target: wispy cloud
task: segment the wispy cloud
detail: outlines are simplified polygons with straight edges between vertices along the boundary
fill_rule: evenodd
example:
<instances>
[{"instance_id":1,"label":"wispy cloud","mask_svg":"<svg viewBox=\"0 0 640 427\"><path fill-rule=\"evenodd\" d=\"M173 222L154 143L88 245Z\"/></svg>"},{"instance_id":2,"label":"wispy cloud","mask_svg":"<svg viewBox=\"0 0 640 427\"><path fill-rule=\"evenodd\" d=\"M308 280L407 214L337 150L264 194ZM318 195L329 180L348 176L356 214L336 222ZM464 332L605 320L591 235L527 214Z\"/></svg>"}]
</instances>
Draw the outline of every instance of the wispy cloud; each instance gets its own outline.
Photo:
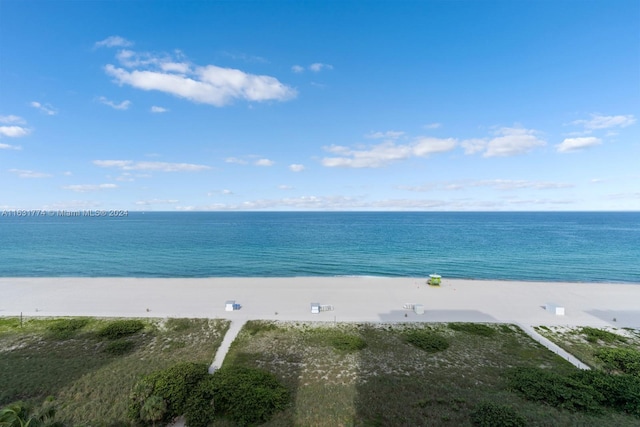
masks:
<instances>
[{"instance_id":1,"label":"wispy cloud","mask_svg":"<svg viewBox=\"0 0 640 427\"><path fill-rule=\"evenodd\" d=\"M0 143L0 149L7 150L21 150L22 148L22 147L18 145L14 145L8 144Z\"/></svg>"},{"instance_id":2,"label":"wispy cloud","mask_svg":"<svg viewBox=\"0 0 640 427\"><path fill-rule=\"evenodd\" d=\"M97 166L105 168L116 168L127 171L136 170L170 172L194 172L211 169L211 167L206 165L185 163L152 162L144 161L120 160L94 160L93 163Z\"/></svg>"},{"instance_id":3,"label":"wispy cloud","mask_svg":"<svg viewBox=\"0 0 640 427\"><path fill-rule=\"evenodd\" d=\"M57 110L53 108L50 104L43 104L37 101L33 101L28 104L32 107L37 109L43 113L47 115L55 115L57 114Z\"/></svg>"},{"instance_id":4,"label":"wispy cloud","mask_svg":"<svg viewBox=\"0 0 640 427\"><path fill-rule=\"evenodd\" d=\"M108 47L128 47L133 45L133 43L120 36L110 36L101 41L95 43L93 48Z\"/></svg>"},{"instance_id":5,"label":"wispy cloud","mask_svg":"<svg viewBox=\"0 0 640 427\"><path fill-rule=\"evenodd\" d=\"M178 53L179 59L167 54L159 55L147 53L139 53L129 50L121 50L116 57L122 67L118 67L111 64L105 65L105 72L121 85L127 85L143 90L154 90L163 92L198 103L202 103L222 107L238 99L257 102L268 101L284 101L297 97L297 91L271 76L250 74L237 69L219 67L214 65L197 66L185 61L181 52Z\"/></svg>"},{"instance_id":6,"label":"wispy cloud","mask_svg":"<svg viewBox=\"0 0 640 427\"><path fill-rule=\"evenodd\" d=\"M585 129L590 130L606 129L610 128L630 126L636 122L636 118L632 115L625 115L607 116L595 113L597 114L591 114L591 118L573 121L571 124L584 126Z\"/></svg>"},{"instance_id":7,"label":"wispy cloud","mask_svg":"<svg viewBox=\"0 0 640 427\"><path fill-rule=\"evenodd\" d=\"M151 112L154 113L164 113L169 111L169 110L163 107L157 106L152 106L150 109Z\"/></svg>"},{"instance_id":8,"label":"wispy cloud","mask_svg":"<svg viewBox=\"0 0 640 427\"><path fill-rule=\"evenodd\" d=\"M601 139L596 137L579 137L575 138L568 138L564 139L562 143L556 145L556 150L559 152L571 152L580 151L586 148L589 148L593 146L598 145L602 143Z\"/></svg>"},{"instance_id":9,"label":"wispy cloud","mask_svg":"<svg viewBox=\"0 0 640 427\"><path fill-rule=\"evenodd\" d=\"M50 174L44 173L30 170L16 169L9 169L9 172L16 174L18 177L23 178L47 178L53 176Z\"/></svg>"},{"instance_id":10,"label":"wispy cloud","mask_svg":"<svg viewBox=\"0 0 640 427\"><path fill-rule=\"evenodd\" d=\"M484 157L508 157L523 154L529 152L535 148L546 145L546 142L538 137L539 131L517 127L502 127L494 132L494 138L470 139L461 142L466 154L474 154L478 152L482 152Z\"/></svg>"},{"instance_id":11,"label":"wispy cloud","mask_svg":"<svg viewBox=\"0 0 640 427\"><path fill-rule=\"evenodd\" d=\"M178 201L180 200L168 199L152 199L150 200L140 200L135 202L135 204L141 206L162 205L174 205L180 202Z\"/></svg>"},{"instance_id":12,"label":"wispy cloud","mask_svg":"<svg viewBox=\"0 0 640 427\"><path fill-rule=\"evenodd\" d=\"M62 188L71 191L84 193L85 192L93 192L105 190L110 189L114 189L118 187L116 184L107 183L103 184L87 184L71 185L65 186Z\"/></svg>"},{"instance_id":13,"label":"wispy cloud","mask_svg":"<svg viewBox=\"0 0 640 427\"><path fill-rule=\"evenodd\" d=\"M457 141L452 138L444 139L425 137L414 138L414 141L408 144L398 144L393 141L388 141L372 146L359 149L355 149L347 147L334 145L322 148L329 152L338 155L334 157L326 157L322 159L322 164L327 167L372 168L376 168L385 166L395 161L402 160L414 157L427 157L432 154L447 152L452 150L457 146Z\"/></svg>"},{"instance_id":14,"label":"wispy cloud","mask_svg":"<svg viewBox=\"0 0 640 427\"><path fill-rule=\"evenodd\" d=\"M369 134L365 135L366 138L371 139L384 139L395 140L405 135L405 132L399 131L388 131L382 132L378 131L376 132L370 132Z\"/></svg>"},{"instance_id":15,"label":"wispy cloud","mask_svg":"<svg viewBox=\"0 0 640 427\"><path fill-rule=\"evenodd\" d=\"M293 172L300 172L304 170L305 169L304 165L300 164L291 164L289 167L289 169Z\"/></svg>"},{"instance_id":16,"label":"wispy cloud","mask_svg":"<svg viewBox=\"0 0 640 427\"><path fill-rule=\"evenodd\" d=\"M313 63L306 67L297 64L292 66L291 69L294 73L303 73L306 69L315 73L318 73L324 70L333 70L333 65L329 64L317 62Z\"/></svg>"},{"instance_id":17,"label":"wispy cloud","mask_svg":"<svg viewBox=\"0 0 640 427\"><path fill-rule=\"evenodd\" d=\"M436 129L441 127L442 125L441 123L433 122L435 123L430 123L423 126L426 129Z\"/></svg>"},{"instance_id":18,"label":"wispy cloud","mask_svg":"<svg viewBox=\"0 0 640 427\"><path fill-rule=\"evenodd\" d=\"M276 163L275 162L269 159L263 158L262 159L258 159L254 164L257 166L261 166L268 167L272 166Z\"/></svg>"},{"instance_id":19,"label":"wispy cloud","mask_svg":"<svg viewBox=\"0 0 640 427\"><path fill-rule=\"evenodd\" d=\"M110 100L109 100L103 96L102 96L98 98L98 101L102 104L112 107L113 109L120 110L126 110L130 107L132 103L128 100L123 101L119 103L116 103Z\"/></svg>"},{"instance_id":20,"label":"wispy cloud","mask_svg":"<svg viewBox=\"0 0 640 427\"><path fill-rule=\"evenodd\" d=\"M245 165L249 163L246 160L234 157L228 157L230 158L226 158L225 161L227 163L238 164Z\"/></svg>"},{"instance_id":21,"label":"wispy cloud","mask_svg":"<svg viewBox=\"0 0 640 427\"><path fill-rule=\"evenodd\" d=\"M22 118L18 116L14 115L9 115L7 116L0 116L0 123L9 124L26 124L26 121Z\"/></svg>"},{"instance_id":22,"label":"wispy cloud","mask_svg":"<svg viewBox=\"0 0 640 427\"><path fill-rule=\"evenodd\" d=\"M507 191L527 189L542 190L549 190L575 187L573 184L558 182L521 180L495 179L490 180L470 180L450 181L434 182L418 186L399 186L398 189L417 192L444 191L458 191L481 187L487 187L502 191Z\"/></svg>"}]
</instances>

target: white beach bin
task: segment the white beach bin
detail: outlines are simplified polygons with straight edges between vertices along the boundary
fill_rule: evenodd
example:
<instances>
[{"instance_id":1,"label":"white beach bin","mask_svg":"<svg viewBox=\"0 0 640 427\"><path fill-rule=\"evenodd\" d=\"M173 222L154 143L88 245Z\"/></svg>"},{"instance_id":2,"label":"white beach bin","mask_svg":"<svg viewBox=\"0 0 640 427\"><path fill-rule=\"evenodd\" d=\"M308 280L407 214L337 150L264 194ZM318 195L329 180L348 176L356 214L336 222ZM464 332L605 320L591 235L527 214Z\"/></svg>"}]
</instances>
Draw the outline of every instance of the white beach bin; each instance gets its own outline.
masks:
<instances>
[{"instance_id":1,"label":"white beach bin","mask_svg":"<svg viewBox=\"0 0 640 427\"><path fill-rule=\"evenodd\" d=\"M318 303L311 303L311 313L314 314L319 314L320 312L320 304Z\"/></svg>"},{"instance_id":2,"label":"white beach bin","mask_svg":"<svg viewBox=\"0 0 640 427\"><path fill-rule=\"evenodd\" d=\"M225 311L234 311L235 305L235 301L233 300L229 300L225 302Z\"/></svg>"},{"instance_id":3,"label":"white beach bin","mask_svg":"<svg viewBox=\"0 0 640 427\"><path fill-rule=\"evenodd\" d=\"M414 312L417 314L424 314L424 306L421 304L415 304L413 308Z\"/></svg>"},{"instance_id":4,"label":"white beach bin","mask_svg":"<svg viewBox=\"0 0 640 427\"><path fill-rule=\"evenodd\" d=\"M545 309L553 314L560 316L564 316L565 314L565 307L563 306L559 306L555 304L549 303L545 304Z\"/></svg>"}]
</instances>

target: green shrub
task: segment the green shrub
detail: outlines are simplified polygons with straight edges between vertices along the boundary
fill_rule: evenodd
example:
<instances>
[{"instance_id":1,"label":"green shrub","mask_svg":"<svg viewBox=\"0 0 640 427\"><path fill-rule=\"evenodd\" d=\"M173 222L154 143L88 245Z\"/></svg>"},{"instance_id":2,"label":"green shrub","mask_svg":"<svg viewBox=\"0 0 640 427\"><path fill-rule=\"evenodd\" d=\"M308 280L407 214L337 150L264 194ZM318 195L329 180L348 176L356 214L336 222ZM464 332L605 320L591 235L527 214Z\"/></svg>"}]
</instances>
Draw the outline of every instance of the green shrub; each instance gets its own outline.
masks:
<instances>
[{"instance_id":1,"label":"green shrub","mask_svg":"<svg viewBox=\"0 0 640 427\"><path fill-rule=\"evenodd\" d=\"M455 331L468 333L474 335L488 337L495 335L496 334L496 330L486 325L474 323L449 323L449 328Z\"/></svg>"},{"instance_id":2,"label":"green shrub","mask_svg":"<svg viewBox=\"0 0 640 427\"><path fill-rule=\"evenodd\" d=\"M108 342L104 349L104 353L105 352L112 355L122 355L126 354L130 352L134 349L135 345L133 341L122 339L117 339L112 341Z\"/></svg>"},{"instance_id":3,"label":"green shrub","mask_svg":"<svg viewBox=\"0 0 640 427\"><path fill-rule=\"evenodd\" d=\"M629 348L604 348L596 351L595 356L604 362L605 366L608 370L619 371L623 373L634 375L640 377L640 351Z\"/></svg>"},{"instance_id":4,"label":"green shrub","mask_svg":"<svg viewBox=\"0 0 640 427\"><path fill-rule=\"evenodd\" d=\"M289 392L273 375L261 369L238 367L220 369L213 374L214 379L212 383L214 390L216 412L223 415L237 424L242 426L263 423L269 420L275 412L285 409L289 401Z\"/></svg>"},{"instance_id":5,"label":"green shrub","mask_svg":"<svg viewBox=\"0 0 640 427\"><path fill-rule=\"evenodd\" d=\"M60 339L66 339L74 336L77 331L81 329L89 323L89 318L72 318L70 319L59 319L54 321L50 324L46 328L48 332L53 338Z\"/></svg>"},{"instance_id":6,"label":"green shrub","mask_svg":"<svg viewBox=\"0 0 640 427\"><path fill-rule=\"evenodd\" d=\"M433 353L445 350L449 347L449 343L446 338L436 333L430 331L421 329L413 329L405 332L405 338L407 342L427 352Z\"/></svg>"},{"instance_id":7,"label":"green shrub","mask_svg":"<svg viewBox=\"0 0 640 427\"><path fill-rule=\"evenodd\" d=\"M242 329L252 336L258 335L258 333L276 330L277 326L273 322L256 320L246 322Z\"/></svg>"},{"instance_id":8,"label":"green shrub","mask_svg":"<svg viewBox=\"0 0 640 427\"><path fill-rule=\"evenodd\" d=\"M475 405L471 414L471 419L474 425L482 427L524 427L526 424L526 419L510 406L498 404L491 402L485 402Z\"/></svg>"},{"instance_id":9,"label":"green shrub","mask_svg":"<svg viewBox=\"0 0 640 427\"><path fill-rule=\"evenodd\" d=\"M152 396L160 396L166 403L166 410L163 420L167 421L185 412L187 402L191 393L208 374L208 365L201 363L183 362L153 373L144 377L135 385L131 395L131 401L128 413L129 417L136 421L140 421L141 411L148 399Z\"/></svg>"},{"instance_id":10,"label":"green shrub","mask_svg":"<svg viewBox=\"0 0 640 427\"><path fill-rule=\"evenodd\" d=\"M590 327L584 327L579 331L586 336L586 340L592 343L596 343L599 339L600 340L606 343L612 343L616 341L626 342L625 338L617 334L608 331Z\"/></svg>"},{"instance_id":11,"label":"green shrub","mask_svg":"<svg viewBox=\"0 0 640 427\"><path fill-rule=\"evenodd\" d=\"M586 371L581 371L571 375L571 377L591 387L602 395L603 399L600 403L604 406L640 417L640 378L630 375L613 375L601 371L590 370Z\"/></svg>"},{"instance_id":12,"label":"green shrub","mask_svg":"<svg viewBox=\"0 0 640 427\"><path fill-rule=\"evenodd\" d=\"M125 320L118 320L110 322L98 331L98 336L103 338L112 339L117 339L132 335L141 330L144 329L145 325L141 320L127 319Z\"/></svg>"},{"instance_id":13,"label":"green shrub","mask_svg":"<svg viewBox=\"0 0 640 427\"><path fill-rule=\"evenodd\" d=\"M215 388L214 384L215 380L213 375L209 375L199 382L195 389L191 392L186 404L184 415L186 420L186 425L190 427L207 427L215 419L215 399L214 392Z\"/></svg>"},{"instance_id":14,"label":"green shrub","mask_svg":"<svg viewBox=\"0 0 640 427\"><path fill-rule=\"evenodd\" d=\"M589 385L583 383L578 379L567 377L539 368L515 368L509 375L508 382L510 389L517 392L528 400L547 403L547 404L572 411L579 411L597 414L603 413L599 403L604 401L604 396Z\"/></svg>"},{"instance_id":15,"label":"green shrub","mask_svg":"<svg viewBox=\"0 0 640 427\"><path fill-rule=\"evenodd\" d=\"M357 351L365 348L367 345L366 341L362 338L358 336L341 333L336 333L331 339L331 343L334 348L340 351L349 352Z\"/></svg>"}]
</instances>

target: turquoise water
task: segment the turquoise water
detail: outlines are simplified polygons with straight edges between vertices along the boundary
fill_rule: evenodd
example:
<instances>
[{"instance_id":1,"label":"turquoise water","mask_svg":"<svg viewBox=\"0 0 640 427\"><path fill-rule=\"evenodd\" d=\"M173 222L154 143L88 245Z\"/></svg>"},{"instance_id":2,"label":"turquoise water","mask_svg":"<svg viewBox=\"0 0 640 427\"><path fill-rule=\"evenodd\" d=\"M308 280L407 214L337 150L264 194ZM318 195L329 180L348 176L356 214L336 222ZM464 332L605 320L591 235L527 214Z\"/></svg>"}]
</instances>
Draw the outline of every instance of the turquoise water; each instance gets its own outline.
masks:
<instances>
[{"instance_id":1,"label":"turquoise water","mask_svg":"<svg viewBox=\"0 0 640 427\"><path fill-rule=\"evenodd\" d=\"M334 213L252 212L144 213L137 212L117 218L41 216L31 217L0 217L0 276L167 277L284 276L369 276L422 277L435 272L451 278L640 283L640 213L379 213Z\"/></svg>"}]
</instances>

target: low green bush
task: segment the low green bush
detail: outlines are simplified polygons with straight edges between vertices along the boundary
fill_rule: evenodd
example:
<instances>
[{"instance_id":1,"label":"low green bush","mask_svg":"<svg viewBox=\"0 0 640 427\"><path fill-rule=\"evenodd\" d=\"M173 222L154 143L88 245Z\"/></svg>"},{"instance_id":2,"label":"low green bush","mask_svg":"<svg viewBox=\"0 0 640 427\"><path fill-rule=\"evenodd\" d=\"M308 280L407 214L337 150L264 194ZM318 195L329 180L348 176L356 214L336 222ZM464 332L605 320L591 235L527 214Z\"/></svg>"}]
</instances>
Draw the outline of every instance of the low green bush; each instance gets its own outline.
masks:
<instances>
[{"instance_id":1,"label":"low green bush","mask_svg":"<svg viewBox=\"0 0 640 427\"><path fill-rule=\"evenodd\" d=\"M47 331L51 337L58 339L65 339L70 338L75 335L77 331L81 329L89 323L89 318L71 318L69 319L59 319L52 322L46 327Z\"/></svg>"},{"instance_id":2,"label":"low green bush","mask_svg":"<svg viewBox=\"0 0 640 427\"><path fill-rule=\"evenodd\" d=\"M486 325L474 323L449 323L448 325L451 330L457 331L479 336L490 337L496 334L496 330Z\"/></svg>"},{"instance_id":3,"label":"low green bush","mask_svg":"<svg viewBox=\"0 0 640 427\"><path fill-rule=\"evenodd\" d=\"M613 371L620 371L620 372L640 377L640 351L629 348L603 348L595 351L595 356L604 362L606 369Z\"/></svg>"},{"instance_id":4,"label":"low green bush","mask_svg":"<svg viewBox=\"0 0 640 427\"><path fill-rule=\"evenodd\" d=\"M256 368L235 367L220 369L213 374L214 379L211 384L214 388L215 405L216 411L237 424L243 426L263 423L269 420L273 414L284 409L288 405L290 397L289 391L270 373Z\"/></svg>"},{"instance_id":5,"label":"low green bush","mask_svg":"<svg viewBox=\"0 0 640 427\"><path fill-rule=\"evenodd\" d=\"M168 330L176 332L182 332L186 331L190 329L194 326L194 322L192 319L184 318L171 318L167 320L165 325Z\"/></svg>"},{"instance_id":6,"label":"low green bush","mask_svg":"<svg viewBox=\"0 0 640 427\"><path fill-rule=\"evenodd\" d=\"M104 349L104 353L105 352L112 355L122 355L130 353L135 347L135 342L124 339L116 339L108 342Z\"/></svg>"},{"instance_id":7,"label":"low green bush","mask_svg":"<svg viewBox=\"0 0 640 427\"><path fill-rule=\"evenodd\" d=\"M599 340L606 343L612 343L617 341L622 342L626 342L626 338L617 334L604 330L591 327L584 327L580 329L580 333L586 336L586 340L592 343L595 343Z\"/></svg>"},{"instance_id":8,"label":"low green bush","mask_svg":"<svg viewBox=\"0 0 640 427\"><path fill-rule=\"evenodd\" d=\"M599 402L604 406L640 417L640 378L630 375L613 375L601 371L591 370L585 370L571 375L571 377L592 388L603 396L603 400Z\"/></svg>"},{"instance_id":9,"label":"low green bush","mask_svg":"<svg viewBox=\"0 0 640 427\"><path fill-rule=\"evenodd\" d=\"M553 406L573 411L578 411L596 414L601 414L603 411L600 403L604 401L604 396L589 385L576 378L565 377L559 374L538 368L525 368L521 367L513 369L508 376L509 388L518 393L528 400L546 403Z\"/></svg>"},{"instance_id":10,"label":"low green bush","mask_svg":"<svg viewBox=\"0 0 640 427\"><path fill-rule=\"evenodd\" d=\"M484 427L522 427L526 426L526 419L510 406L489 402L476 404L471 413L471 421L475 426Z\"/></svg>"},{"instance_id":11,"label":"low green bush","mask_svg":"<svg viewBox=\"0 0 640 427\"><path fill-rule=\"evenodd\" d=\"M367 344L365 340L359 336L342 333L336 333L331 339L331 343L333 347L337 350L347 352L352 352L360 350L366 348Z\"/></svg>"},{"instance_id":12,"label":"low green bush","mask_svg":"<svg viewBox=\"0 0 640 427\"><path fill-rule=\"evenodd\" d=\"M444 337L432 331L421 329L413 329L406 332L404 335L407 342L427 352L433 353L446 350L449 346L448 340Z\"/></svg>"},{"instance_id":13,"label":"low green bush","mask_svg":"<svg viewBox=\"0 0 640 427\"><path fill-rule=\"evenodd\" d=\"M110 322L98 331L97 335L102 338L112 339L113 340L132 335L145 328L145 324L140 320L127 319L123 320L117 320Z\"/></svg>"},{"instance_id":14,"label":"low green bush","mask_svg":"<svg viewBox=\"0 0 640 427\"><path fill-rule=\"evenodd\" d=\"M192 427L207 427L215 418L215 398L214 393L215 387L214 383L215 379L213 375L208 375L193 389L187 401L184 414L187 426Z\"/></svg>"}]
</instances>

